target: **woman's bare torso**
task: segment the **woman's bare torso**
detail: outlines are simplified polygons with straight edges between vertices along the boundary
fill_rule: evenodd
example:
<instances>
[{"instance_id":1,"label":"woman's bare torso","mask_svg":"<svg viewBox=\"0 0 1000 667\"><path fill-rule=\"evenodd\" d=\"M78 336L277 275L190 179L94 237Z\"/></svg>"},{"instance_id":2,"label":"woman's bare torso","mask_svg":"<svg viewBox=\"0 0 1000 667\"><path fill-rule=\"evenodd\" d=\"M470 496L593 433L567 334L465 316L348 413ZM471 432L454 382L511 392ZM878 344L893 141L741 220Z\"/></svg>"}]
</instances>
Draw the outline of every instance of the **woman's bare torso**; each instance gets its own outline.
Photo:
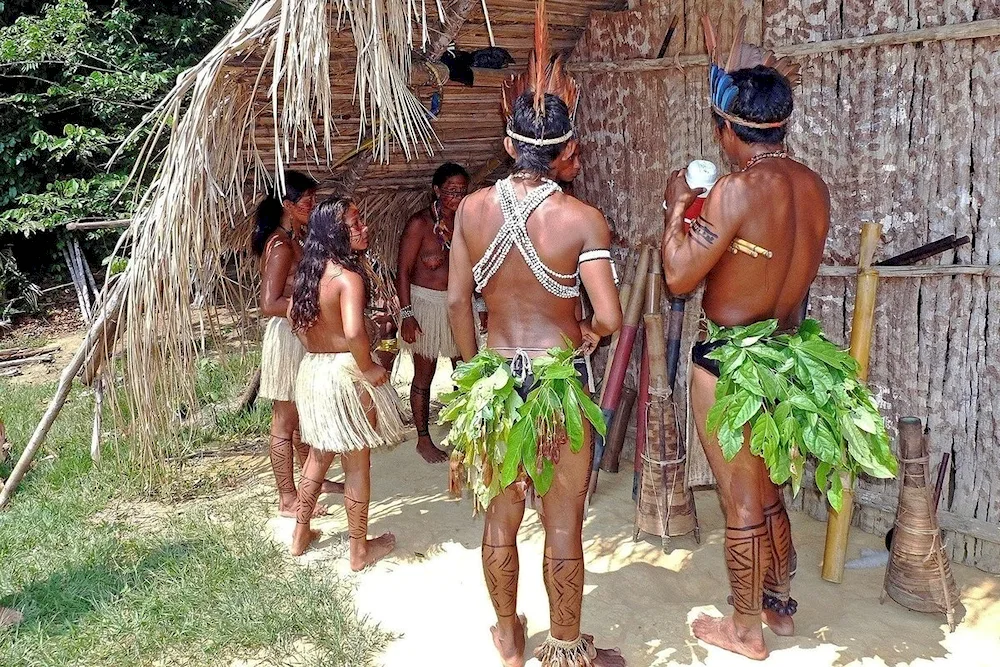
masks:
<instances>
[{"instance_id":1,"label":"woman's bare torso","mask_svg":"<svg viewBox=\"0 0 1000 667\"><path fill-rule=\"evenodd\" d=\"M448 269L450 250L443 245L442 241L434 231L434 219L430 209L426 209L418 214L421 219L421 224L411 227L409 233L419 234L420 244L415 263L410 278L411 284L428 289L443 291L447 290L448 284ZM445 238L450 241L450 231Z\"/></svg>"}]
</instances>

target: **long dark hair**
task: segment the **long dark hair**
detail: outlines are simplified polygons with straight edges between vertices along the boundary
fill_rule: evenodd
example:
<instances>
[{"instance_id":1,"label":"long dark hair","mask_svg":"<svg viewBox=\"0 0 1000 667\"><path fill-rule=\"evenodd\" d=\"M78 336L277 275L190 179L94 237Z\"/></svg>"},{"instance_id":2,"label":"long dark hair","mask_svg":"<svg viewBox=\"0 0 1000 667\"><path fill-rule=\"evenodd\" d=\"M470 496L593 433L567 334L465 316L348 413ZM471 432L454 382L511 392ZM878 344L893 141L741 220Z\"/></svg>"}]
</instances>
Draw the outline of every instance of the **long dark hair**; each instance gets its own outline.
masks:
<instances>
[{"instance_id":1,"label":"long dark hair","mask_svg":"<svg viewBox=\"0 0 1000 667\"><path fill-rule=\"evenodd\" d=\"M359 274L365 282L366 293L369 286L366 272L358 256L351 248L350 231L345 217L353 202L350 198L330 198L317 205L310 215L308 233L293 284L290 318L294 331L302 331L312 326L319 317L319 283L330 260L346 269Z\"/></svg>"},{"instance_id":2,"label":"long dark hair","mask_svg":"<svg viewBox=\"0 0 1000 667\"><path fill-rule=\"evenodd\" d=\"M283 201L288 200L297 203L305 193L317 187L317 182L309 176L297 171L289 170L284 173L285 188L284 197L278 197L276 186L258 207L256 213L256 225L252 245L253 252L258 256L262 255L269 237L280 224L283 211Z\"/></svg>"}]
</instances>

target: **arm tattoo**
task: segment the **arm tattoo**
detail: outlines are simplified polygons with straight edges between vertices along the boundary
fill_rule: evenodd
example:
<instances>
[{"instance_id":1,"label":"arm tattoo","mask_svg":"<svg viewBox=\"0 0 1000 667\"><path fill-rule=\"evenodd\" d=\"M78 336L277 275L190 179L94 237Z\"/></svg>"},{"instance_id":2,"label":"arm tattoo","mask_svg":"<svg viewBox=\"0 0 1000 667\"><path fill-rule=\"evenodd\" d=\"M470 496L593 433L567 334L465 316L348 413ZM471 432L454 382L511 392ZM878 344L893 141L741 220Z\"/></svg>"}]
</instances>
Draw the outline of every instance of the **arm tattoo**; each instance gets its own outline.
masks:
<instances>
[{"instance_id":1,"label":"arm tattoo","mask_svg":"<svg viewBox=\"0 0 1000 667\"><path fill-rule=\"evenodd\" d=\"M711 224L701 216L693 221L691 225L691 230L692 238L700 245L707 248L713 244L718 238L718 234L711 230Z\"/></svg>"}]
</instances>

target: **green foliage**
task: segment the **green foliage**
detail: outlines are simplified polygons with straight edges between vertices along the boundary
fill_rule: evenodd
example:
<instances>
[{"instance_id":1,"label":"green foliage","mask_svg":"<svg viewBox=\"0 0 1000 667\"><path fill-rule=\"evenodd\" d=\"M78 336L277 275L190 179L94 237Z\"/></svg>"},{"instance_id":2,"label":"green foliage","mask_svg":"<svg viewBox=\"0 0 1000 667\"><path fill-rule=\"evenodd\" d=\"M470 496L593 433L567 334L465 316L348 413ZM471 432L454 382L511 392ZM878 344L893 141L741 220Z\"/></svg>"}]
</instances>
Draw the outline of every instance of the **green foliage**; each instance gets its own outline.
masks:
<instances>
[{"instance_id":1,"label":"green foliage","mask_svg":"<svg viewBox=\"0 0 1000 667\"><path fill-rule=\"evenodd\" d=\"M720 363L721 375L716 388L716 402L707 415L707 430L717 434L726 460L732 460L744 445L744 431L749 425L751 453L764 459L773 481L779 485L791 480L795 494L800 488L806 456L812 456L817 462L816 482L821 493L826 493L834 509L841 510L841 472L852 478L862 472L881 479L895 476L898 464L890 448L887 431L871 392L857 377L857 361L825 339L816 321L806 319L795 334L772 335L778 324L774 319L747 326L723 328L709 322L709 340L727 342L705 356Z\"/></svg>"},{"instance_id":2,"label":"green foliage","mask_svg":"<svg viewBox=\"0 0 1000 667\"><path fill-rule=\"evenodd\" d=\"M584 442L584 417L604 436L606 427L601 411L583 389L573 363L576 352L570 347L548 349L548 354L532 361L533 386L524 401L517 392L517 385L507 360L492 350L484 349L469 362L460 365L453 375L458 388L440 399L447 404L439 416L439 423L454 422L447 440L462 457L468 473L470 486L476 495L477 508L486 508L494 497L524 474L530 477L538 494L543 496L550 488L554 474L554 463L542 452L549 451L565 436L573 453L579 452Z\"/></svg>"},{"instance_id":3,"label":"green foliage","mask_svg":"<svg viewBox=\"0 0 1000 667\"><path fill-rule=\"evenodd\" d=\"M210 50L235 20L238 9L231 4L206 0L179 0L173 3L105 2L74 0L57 0L43 5L15 3L11 11L20 17L0 30L0 132L0 233L32 234L83 218L125 218L130 214L135 200L132 196L118 197L145 136L124 147L122 141L169 89L178 74ZM118 150L120 156L108 170L108 161Z\"/></svg>"}]
</instances>

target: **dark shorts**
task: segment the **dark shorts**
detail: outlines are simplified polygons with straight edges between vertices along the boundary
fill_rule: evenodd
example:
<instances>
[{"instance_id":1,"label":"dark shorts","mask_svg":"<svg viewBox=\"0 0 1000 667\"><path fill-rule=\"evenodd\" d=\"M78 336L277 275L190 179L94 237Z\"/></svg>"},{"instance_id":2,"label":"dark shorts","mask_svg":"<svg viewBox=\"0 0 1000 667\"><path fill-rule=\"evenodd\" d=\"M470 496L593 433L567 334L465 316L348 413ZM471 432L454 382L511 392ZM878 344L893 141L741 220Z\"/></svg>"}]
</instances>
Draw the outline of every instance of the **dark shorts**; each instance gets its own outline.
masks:
<instances>
[{"instance_id":1,"label":"dark shorts","mask_svg":"<svg viewBox=\"0 0 1000 667\"><path fill-rule=\"evenodd\" d=\"M692 362L705 370L709 372L717 378L721 378L721 369L719 364L716 360L705 358L707 354L725 345L729 341L722 340L713 342L701 341L695 343L692 349Z\"/></svg>"}]
</instances>

